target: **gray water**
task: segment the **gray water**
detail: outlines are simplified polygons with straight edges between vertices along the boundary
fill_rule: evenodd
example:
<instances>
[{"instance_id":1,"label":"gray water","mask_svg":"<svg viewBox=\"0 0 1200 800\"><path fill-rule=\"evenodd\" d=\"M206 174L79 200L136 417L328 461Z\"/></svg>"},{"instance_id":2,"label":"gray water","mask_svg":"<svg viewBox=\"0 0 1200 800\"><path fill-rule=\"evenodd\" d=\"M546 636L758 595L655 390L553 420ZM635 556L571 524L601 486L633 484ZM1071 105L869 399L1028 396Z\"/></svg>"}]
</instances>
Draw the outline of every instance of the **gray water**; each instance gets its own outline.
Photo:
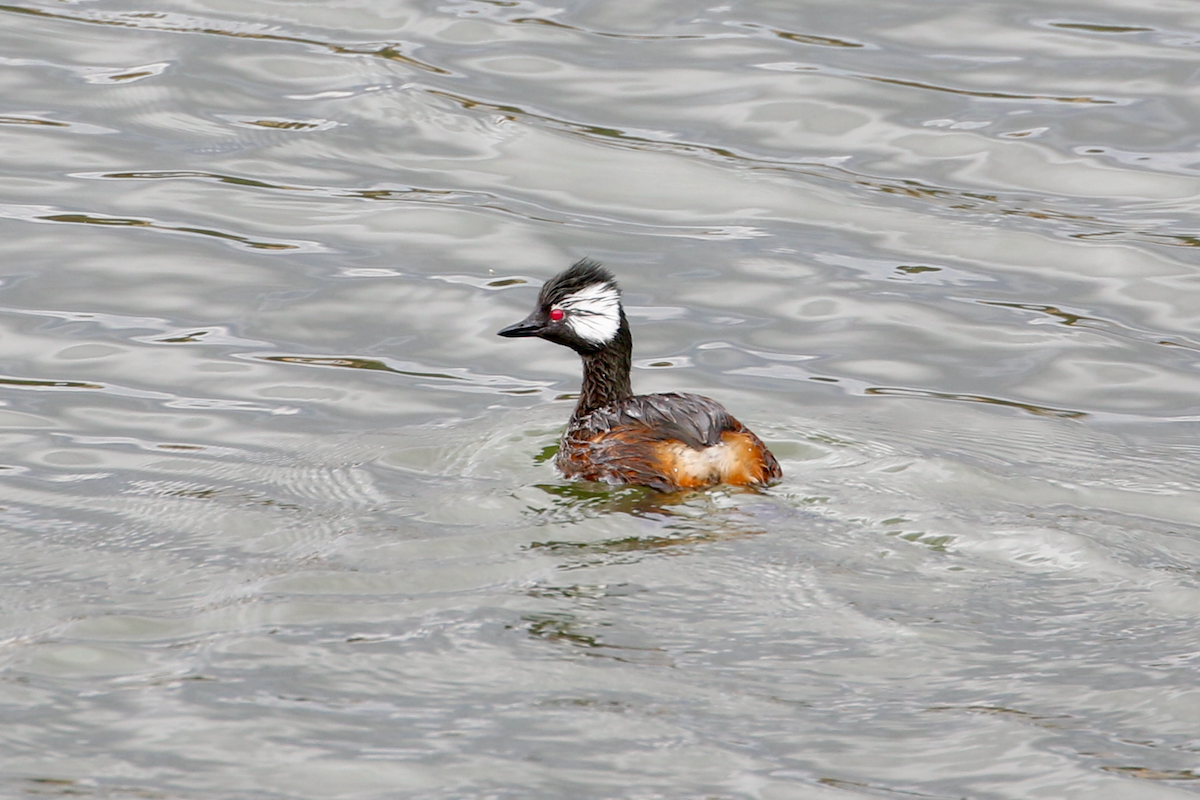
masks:
<instances>
[{"instance_id":1,"label":"gray water","mask_svg":"<svg viewBox=\"0 0 1200 800\"><path fill-rule=\"evenodd\" d=\"M161 0L21 0L0 7L0 786L3 797L186 798L762 798L1184 798L1200 794L1200 439L1199 6L1193 2L679 2ZM565 483L548 460L578 387L578 362L567 349L493 335L529 311L539 283L583 255L603 260L621 279L634 332L637 389L694 391L717 398L765 438L784 464L785 481L762 494L721 489L684 496Z\"/></svg>"}]
</instances>

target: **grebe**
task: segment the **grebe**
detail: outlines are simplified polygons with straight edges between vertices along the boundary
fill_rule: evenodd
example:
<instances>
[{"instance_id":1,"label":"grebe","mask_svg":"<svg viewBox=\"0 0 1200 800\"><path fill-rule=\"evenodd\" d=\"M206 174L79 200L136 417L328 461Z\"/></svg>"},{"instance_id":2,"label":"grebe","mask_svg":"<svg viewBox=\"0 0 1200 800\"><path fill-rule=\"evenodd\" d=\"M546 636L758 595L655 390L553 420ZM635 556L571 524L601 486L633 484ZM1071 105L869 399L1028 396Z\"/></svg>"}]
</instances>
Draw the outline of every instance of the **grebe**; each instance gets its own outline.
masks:
<instances>
[{"instance_id":1,"label":"grebe","mask_svg":"<svg viewBox=\"0 0 1200 800\"><path fill-rule=\"evenodd\" d=\"M620 291L611 273L594 260L582 259L543 285L534 311L526 319L497 332L503 337L539 337L574 349L583 360L583 379L579 400L561 440L556 463L565 478L649 486L661 491L700 488L720 484L763 486L783 476L777 461L761 440L712 399L691 394L673 393L633 395L630 382L632 337L620 299Z\"/></svg>"}]
</instances>

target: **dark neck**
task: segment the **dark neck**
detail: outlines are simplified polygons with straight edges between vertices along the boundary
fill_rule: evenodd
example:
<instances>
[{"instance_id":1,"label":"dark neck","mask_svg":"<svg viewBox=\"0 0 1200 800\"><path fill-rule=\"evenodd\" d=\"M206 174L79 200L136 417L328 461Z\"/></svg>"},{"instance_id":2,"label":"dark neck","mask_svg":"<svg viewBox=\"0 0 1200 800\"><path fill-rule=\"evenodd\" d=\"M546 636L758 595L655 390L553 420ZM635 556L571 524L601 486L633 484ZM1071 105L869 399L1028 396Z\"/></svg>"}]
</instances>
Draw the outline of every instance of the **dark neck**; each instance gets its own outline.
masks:
<instances>
[{"instance_id":1,"label":"dark neck","mask_svg":"<svg viewBox=\"0 0 1200 800\"><path fill-rule=\"evenodd\" d=\"M628 326L622 314L621 325L615 338L604 349L590 353L580 353L583 363L583 379L579 400L573 416L577 418L609 403L632 396L630 376L631 366L632 340Z\"/></svg>"}]
</instances>

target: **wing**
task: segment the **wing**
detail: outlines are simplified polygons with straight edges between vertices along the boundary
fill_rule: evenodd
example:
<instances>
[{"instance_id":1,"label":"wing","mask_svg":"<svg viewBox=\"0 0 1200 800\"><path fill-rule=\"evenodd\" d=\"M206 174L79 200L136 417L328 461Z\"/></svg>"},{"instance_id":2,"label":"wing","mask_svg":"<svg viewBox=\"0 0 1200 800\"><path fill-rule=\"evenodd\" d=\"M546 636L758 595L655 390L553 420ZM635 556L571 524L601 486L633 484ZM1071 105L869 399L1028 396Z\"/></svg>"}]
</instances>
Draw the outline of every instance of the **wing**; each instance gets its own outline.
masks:
<instances>
[{"instance_id":1,"label":"wing","mask_svg":"<svg viewBox=\"0 0 1200 800\"><path fill-rule=\"evenodd\" d=\"M626 483L649 486L660 491L671 491L679 488L661 460L658 447L661 443L645 425L620 426L599 432L576 431L563 437L556 462L564 477L617 484Z\"/></svg>"},{"instance_id":2,"label":"wing","mask_svg":"<svg viewBox=\"0 0 1200 800\"><path fill-rule=\"evenodd\" d=\"M584 425L588 430L598 433L628 426L649 428L656 440L678 439L697 451L720 443L723 432L741 432L745 428L716 401L698 395L674 393L632 396L592 412Z\"/></svg>"}]
</instances>

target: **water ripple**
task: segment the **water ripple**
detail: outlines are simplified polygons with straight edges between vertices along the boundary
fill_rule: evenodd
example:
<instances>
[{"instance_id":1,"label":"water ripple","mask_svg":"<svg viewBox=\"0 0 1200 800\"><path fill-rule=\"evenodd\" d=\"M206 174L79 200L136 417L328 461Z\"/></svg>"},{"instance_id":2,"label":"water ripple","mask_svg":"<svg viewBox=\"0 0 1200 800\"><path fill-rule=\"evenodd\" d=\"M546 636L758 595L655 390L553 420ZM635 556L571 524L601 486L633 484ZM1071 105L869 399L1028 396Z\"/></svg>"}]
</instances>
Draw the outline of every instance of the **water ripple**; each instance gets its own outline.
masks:
<instances>
[{"instance_id":1,"label":"water ripple","mask_svg":"<svg viewBox=\"0 0 1200 800\"><path fill-rule=\"evenodd\" d=\"M809 72L848 78L928 91L946 93L975 98L990 100L1102 105L1129 105L1133 100L1092 96L1072 96L977 90L947 86L916 80L854 72L824 65L802 62L771 62L753 65L759 69L782 72Z\"/></svg>"},{"instance_id":2,"label":"water ripple","mask_svg":"<svg viewBox=\"0 0 1200 800\"><path fill-rule=\"evenodd\" d=\"M132 28L140 30L193 34L197 33L246 39L293 43L320 47L337 55L368 56L395 62L424 71L444 75L453 75L450 71L425 63L402 52L403 46L395 43L376 43L351 46L339 45L315 39L279 33L277 25L212 19L167 12L109 12L88 10L72 13L7 4L0 6L0 12L4 12L99 25Z\"/></svg>"},{"instance_id":3,"label":"water ripple","mask_svg":"<svg viewBox=\"0 0 1200 800\"><path fill-rule=\"evenodd\" d=\"M75 212L65 212L50 206L34 205L0 204L0 217L39 223L58 223L144 229L171 234L210 237L224 241L240 249L266 251L326 252L327 248L318 242L298 240L284 241L270 241L257 239L227 231L184 224L173 224L148 218L132 217L120 217L93 213Z\"/></svg>"},{"instance_id":4,"label":"water ripple","mask_svg":"<svg viewBox=\"0 0 1200 800\"><path fill-rule=\"evenodd\" d=\"M436 369L412 362L389 359L379 359L348 356L312 356L251 353L237 355L240 357L269 362L321 367L382 371L413 378L432 379L450 383L436 384L437 388L466 392L493 392L503 394L526 395L533 394L544 395L550 392L552 384L544 381L531 381L503 375L480 374L469 368Z\"/></svg>"}]
</instances>

